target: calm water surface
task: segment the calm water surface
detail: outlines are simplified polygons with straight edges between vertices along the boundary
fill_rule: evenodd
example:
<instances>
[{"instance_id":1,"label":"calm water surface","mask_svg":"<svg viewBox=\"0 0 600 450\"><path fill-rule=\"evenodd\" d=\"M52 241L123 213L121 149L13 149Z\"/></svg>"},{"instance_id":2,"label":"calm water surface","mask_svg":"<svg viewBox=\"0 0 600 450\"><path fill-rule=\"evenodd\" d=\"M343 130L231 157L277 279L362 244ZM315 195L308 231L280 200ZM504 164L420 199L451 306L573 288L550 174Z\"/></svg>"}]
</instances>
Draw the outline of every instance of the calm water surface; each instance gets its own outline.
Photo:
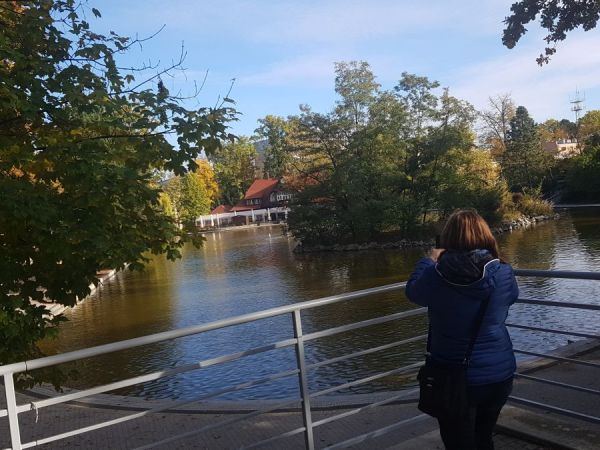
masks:
<instances>
[{"instance_id":1,"label":"calm water surface","mask_svg":"<svg viewBox=\"0 0 600 450\"><path fill-rule=\"evenodd\" d=\"M416 262L425 253L419 249L297 255L292 252L295 243L277 228L255 228L209 234L203 248L185 247L182 260L173 263L156 257L143 273L124 272L108 282L82 304L66 313L70 321L63 325L59 338L42 344L47 352L58 353L203 323L277 306L292 304L329 295L406 280ZM87 387L238 351L291 337L292 321L286 316L88 359L77 363L78 378L69 383L75 387ZM566 212L560 219L502 236L499 240L504 257L520 268L587 270L600 271L600 212L596 210ZM229 363L140 385L124 393L150 398L190 398L206 392L296 367L292 349L280 349ZM315 362L426 332L425 316L418 316L313 341L307 344L307 358ZM423 342L312 370L309 381L313 390L326 388L423 359ZM413 308L401 291L337 304L303 312L304 333ZM515 323L597 332L600 327L600 315L584 311L516 305L511 310L509 320ZM520 279L522 297L600 304L600 283L591 281ZM297 379L290 377L221 398L279 398L297 395ZM567 336L513 330L511 334L516 348L546 350L567 344ZM396 375L346 392L367 392L395 389L411 380Z\"/></svg>"}]
</instances>

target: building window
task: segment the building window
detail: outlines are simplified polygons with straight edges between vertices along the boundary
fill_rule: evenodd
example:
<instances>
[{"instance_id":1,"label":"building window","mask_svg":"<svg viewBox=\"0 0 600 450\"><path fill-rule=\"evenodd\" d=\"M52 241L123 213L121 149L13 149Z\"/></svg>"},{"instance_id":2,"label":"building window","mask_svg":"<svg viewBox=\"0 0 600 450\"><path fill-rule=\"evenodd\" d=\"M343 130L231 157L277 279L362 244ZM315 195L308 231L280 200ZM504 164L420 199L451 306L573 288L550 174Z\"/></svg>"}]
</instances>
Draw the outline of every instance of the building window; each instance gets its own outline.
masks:
<instances>
[{"instance_id":1,"label":"building window","mask_svg":"<svg viewBox=\"0 0 600 450\"><path fill-rule=\"evenodd\" d=\"M278 193L277 196L277 201L283 201L288 200L292 198L292 195L288 193Z\"/></svg>"}]
</instances>

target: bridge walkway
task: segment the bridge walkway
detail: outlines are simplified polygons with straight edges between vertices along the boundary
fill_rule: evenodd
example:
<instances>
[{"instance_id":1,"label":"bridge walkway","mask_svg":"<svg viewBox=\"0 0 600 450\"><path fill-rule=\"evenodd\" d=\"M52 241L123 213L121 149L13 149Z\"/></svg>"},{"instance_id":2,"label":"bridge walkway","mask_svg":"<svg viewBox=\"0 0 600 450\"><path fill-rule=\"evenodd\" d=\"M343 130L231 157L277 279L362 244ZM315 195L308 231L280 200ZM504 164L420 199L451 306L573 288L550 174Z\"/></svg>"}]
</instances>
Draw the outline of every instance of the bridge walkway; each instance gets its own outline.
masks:
<instances>
[{"instance_id":1,"label":"bridge walkway","mask_svg":"<svg viewBox=\"0 0 600 450\"><path fill-rule=\"evenodd\" d=\"M129 449L141 447L171 436L205 427L228 418L234 419L252 410L254 402L212 402L208 404L196 404L193 411L164 412L145 416L139 419L41 446L47 449ZM510 405L503 412L495 439L497 449L520 449L531 450L572 449L589 450L595 448L600 440L600 426L522 405ZM124 416L142 408L144 402L118 402L119 396L100 396L81 402L57 405L37 411L21 414L24 441L28 441ZM153 447L159 449L237 449L302 426L302 414L298 408L266 414L235 423L225 429L217 429ZM399 403L370 409L333 423L315 429L315 448L323 448L344 440L419 415L413 396ZM422 450L443 449L435 421L430 417L350 448L357 449ZM585 393L559 389L526 380L518 380L512 395L573 410L583 414L595 414L598 407L598 398ZM600 390L600 381L594 369L565 362L551 363L538 359L523 366L521 372L539 377ZM355 396L360 402L353 405L348 402L350 396L327 398L313 408L313 420L318 421L331 416L350 411L366 403L364 396ZM304 449L304 439L300 434L285 439L285 449ZM578 360L600 362L600 348L596 347L579 354ZM9 430L4 422L0 428L0 448L9 447ZM18 394L20 404L38 399L41 391L37 389L37 396ZM259 448L272 450L281 449L283 442L279 441ZM370 398L375 401L386 396L380 394Z\"/></svg>"},{"instance_id":2,"label":"bridge walkway","mask_svg":"<svg viewBox=\"0 0 600 450\"><path fill-rule=\"evenodd\" d=\"M223 420L227 416L235 418L239 413L229 411L220 413L168 413L151 414L137 420L98 430L41 446L44 449L109 449L122 450L142 447L167 437L194 430ZM181 449L233 450L301 426L302 422L301 411L264 414L256 418L239 422L227 428L203 433L152 448L164 450ZM24 440L29 441L107 420L111 420L129 414L132 410L62 404L40 412L36 422L35 412L21 414ZM415 416L419 412L413 403L380 407L319 428L315 433L316 448L323 448L345 439ZM351 447L355 449L442 449L435 421L430 419ZM522 438L500 432L495 439L498 449L553 449ZM259 447L266 450L280 450L284 444L286 450L304 449L304 441L301 434L282 441ZM314 410L313 415L315 421L350 409L333 408L326 410ZM8 426L1 426L0 431L0 448L10 447ZM19 394L19 401L27 401L30 397Z\"/></svg>"}]
</instances>

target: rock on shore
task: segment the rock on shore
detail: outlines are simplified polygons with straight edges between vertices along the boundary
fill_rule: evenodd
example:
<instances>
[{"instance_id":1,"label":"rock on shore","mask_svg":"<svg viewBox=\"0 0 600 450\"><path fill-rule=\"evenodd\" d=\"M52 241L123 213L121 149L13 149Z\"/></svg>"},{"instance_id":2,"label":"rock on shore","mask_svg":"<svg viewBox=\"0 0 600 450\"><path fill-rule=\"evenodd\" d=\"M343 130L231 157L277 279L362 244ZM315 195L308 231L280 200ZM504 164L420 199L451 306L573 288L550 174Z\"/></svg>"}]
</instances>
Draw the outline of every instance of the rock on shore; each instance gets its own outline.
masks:
<instances>
[{"instance_id":1,"label":"rock on shore","mask_svg":"<svg viewBox=\"0 0 600 450\"><path fill-rule=\"evenodd\" d=\"M103 269L97 272L98 284L96 285L92 283L89 287L90 288L90 292L87 297L82 299L78 299L76 305L79 304L89 297L94 291L106 281L112 278L116 275L117 271L113 269ZM51 316L56 316L61 314L65 312L70 307L62 304L53 302L48 298L45 302L31 301L34 305L43 306L47 309L47 314Z\"/></svg>"},{"instance_id":2,"label":"rock on shore","mask_svg":"<svg viewBox=\"0 0 600 450\"><path fill-rule=\"evenodd\" d=\"M432 247L436 244L434 239L426 240L414 240L400 239L402 240L382 243L377 242L326 245L321 244L310 246L299 244L295 247L294 252L298 254L324 252L345 252L354 251L377 250L399 249L421 247ZM530 227L536 223L559 218L558 214L542 215L529 217L525 216L510 222L503 223L496 227L492 227L492 232L497 235L515 230Z\"/></svg>"}]
</instances>

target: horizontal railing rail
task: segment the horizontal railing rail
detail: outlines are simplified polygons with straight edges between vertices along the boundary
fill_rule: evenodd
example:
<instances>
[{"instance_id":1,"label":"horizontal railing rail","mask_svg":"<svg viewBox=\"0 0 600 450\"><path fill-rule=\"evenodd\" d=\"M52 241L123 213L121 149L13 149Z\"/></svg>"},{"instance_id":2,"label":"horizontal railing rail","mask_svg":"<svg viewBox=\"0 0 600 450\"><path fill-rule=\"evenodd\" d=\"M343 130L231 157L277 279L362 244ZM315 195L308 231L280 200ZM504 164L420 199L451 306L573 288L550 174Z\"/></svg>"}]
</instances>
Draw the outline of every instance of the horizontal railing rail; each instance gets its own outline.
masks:
<instances>
[{"instance_id":1,"label":"horizontal railing rail","mask_svg":"<svg viewBox=\"0 0 600 450\"><path fill-rule=\"evenodd\" d=\"M586 280L600 280L600 272L569 271L561 270L548 270L526 269L515 269L514 271L515 275L519 276L528 277L551 278Z\"/></svg>"},{"instance_id":2,"label":"horizontal railing rail","mask_svg":"<svg viewBox=\"0 0 600 450\"><path fill-rule=\"evenodd\" d=\"M401 282L269 309L203 324L98 346L38 359L0 366L0 374L3 378L7 405L5 409L0 409L0 418L8 417L12 449L33 447L141 418L150 414L167 411L292 376L298 377L299 397L278 402L259 409L138 447L144 449L167 444L218 428L224 427L268 413L292 406L301 408L304 425L243 447L248 449L272 443L303 433L307 450L315 448L314 429L368 410L413 397L418 393L418 389L410 388L373 403L351 409L317 421L312 420L312 399L369 383L393 375L416 372L424 363L418 362L395 368L313 392L309 388L307 380L310 371L329 365L426 340L427 334L410 337L381 345L310 363L306 361L304 346L305 342L408 318L426 313L427 308L417 308L303 334L301 313L307 310L403 289L407 283ZM17 405L13 376L20 373L165 341L182 338L228 327L232 327L284 315L291 315L292 322L291 337L241 351L142 375L82 390ZM246 357L284 348L294 348L296 356L296 367L202 394L194 398L166 403L159 406L88 426L23 443L20 435L19 414L65 403L131 386L239 360ZM407 425L426 419L426 415L419 415L334 444L328 448L343 448L373 439ZM600 273L519 269L514 272L518 276L595 280L600 280ZM600 306L582 303L553 301L534 299L519 299L517 303L547 307L572 308L599 311ZM517 378L596 395L597 390L518 373ZM600 364L515 348L516 353L563 362L571 362L589 367L598 368ZM506 324L511 327L526 330L562 334L594 339L600 338L594 334L516 324ZM511 401L563 414L564 409L512 396ZM567 415L592 421L599 419L570 410Z\"/></svg>"},{"instance_id":3,"label":"horizontal railing rail","mask_svg":"<svg viewBox=\"0 0 600 450\"><path fill-rule=\"evenodd\" d=\"M539 408L549 412L553 412L585 421L598 424L600 421L600 417L594 416L555 406L544 403L510 395L509 399L511 402L528 406Z\"/></svg>"},{"instance_id":4,"label":"horizontal railing rail","mask_svg":"<svg viewBox=\"0 0 600 450\"><path fill-rule=\"evenodd\" d=\"M407 283L401 282L352 292L335 295L290 305L283 306L237 316L204 324L163 332L74 351L17 363L0 366L0 375L23 372L56 365L127 349L174 339L224 328L282 315L308 309L325 306L340 302L393 291L403 289Z\"/></svg>"},{"instance_id":5,"label":"horizontal railing rail","mask_svg":"<svg viewBox=\"0 0 600 450\"><path fill-rule=\"evenodd\" d=\"M595 416L516 396L512 394L508 399L513 403L541 409L547 412L552 412L593 423L600 424L600 417ZM600 273L596 272L562 271L552 271L525 269L518 269L514 271L517 276L531 277L572 279L581 280L600 280ZM587 394L598 395L600 391L568 383L560 382L517 372L515 378L558 387ZM523 304L565 308L582 309L592 311L600 311L600 305L582 303L553 301L534 299L521 299L517 302ZM520 349L514 349L515 353L530 356L594 368L600 368L600 364L588 361ZM576 332L569 330L559 330L542 327L535 327L518 324L506 323L508 327L532 331L538 331L556 334L575 336L596 340L600 339L600 335L596 334Z\"/></svg>"},{"instance_id":6,"label":"horizontal railing rail","mask_svg":"<svg viewBox=\"0 0 600 450\"><path fill-rule=\"evenodd\" d=\"M596 339L600 338L600 335L597 334L583 333L573 331L561 330L550 328L530 326L510 323L506 323L506 326L510 328L515 328L525 330L546 332L554 334L558 334L570 336L575 336L585 338Z\"/></svg>"},{"instance_id":7,"label":"horizontal railing rail","mask_svg":"<svg viewBox=\"0 0 600 450\"><path fill-rule=\"evenodd\" d=\"M519 298L517 302L522 304L535 305L557 307L561 307L577 309L583 309L593 311L600 311L600 305L591 304L583 303L565 302L555 301L550 301L534 299L527 299Z\"/></svg>"},{"instance_id":8,"label":"horizontal railing rail","mask_svg":"<svg viewBox=\"0 0 600 450\"><path fill-rule=\"evenodd\" d=\"M543 378L532 376L521 373L516 373L515 377L527 380L539 382L543 384L547 384L555 386L562 387L594 395L600 395L600 390L597 390L571 384Z\"/></svg>"},{"instance_id":9,"label":"horizontal railing rail","mask_svg":"<svg viewBox=\"0 0 600 450\"><path fill-rule=\"evenodd\" d=\"M518 349L514 349L514 352L530 356L535 356L540 358L551 359L557 361L564 362L577 365L581 365L596 368L600 368L600 364L589 361L581 360L572 358L568 358L554 355L536 352L529 351Z\"/></svg>"},{"instance_id":10,"label":"horizontal railing rail","mask_svg":"<svg viewBox=\"0 0 600 450\"><path fill-rule=\"evenodd\" d=\"M315 363L309 364L307 366L308 369L312 369L347 360L356 357L363 356L381 351L386 350L402 345L427 339L427 334L422 335L407 339L376 347L374 347L364 350L333 358Z\"/></svg>"}]
</instances>

